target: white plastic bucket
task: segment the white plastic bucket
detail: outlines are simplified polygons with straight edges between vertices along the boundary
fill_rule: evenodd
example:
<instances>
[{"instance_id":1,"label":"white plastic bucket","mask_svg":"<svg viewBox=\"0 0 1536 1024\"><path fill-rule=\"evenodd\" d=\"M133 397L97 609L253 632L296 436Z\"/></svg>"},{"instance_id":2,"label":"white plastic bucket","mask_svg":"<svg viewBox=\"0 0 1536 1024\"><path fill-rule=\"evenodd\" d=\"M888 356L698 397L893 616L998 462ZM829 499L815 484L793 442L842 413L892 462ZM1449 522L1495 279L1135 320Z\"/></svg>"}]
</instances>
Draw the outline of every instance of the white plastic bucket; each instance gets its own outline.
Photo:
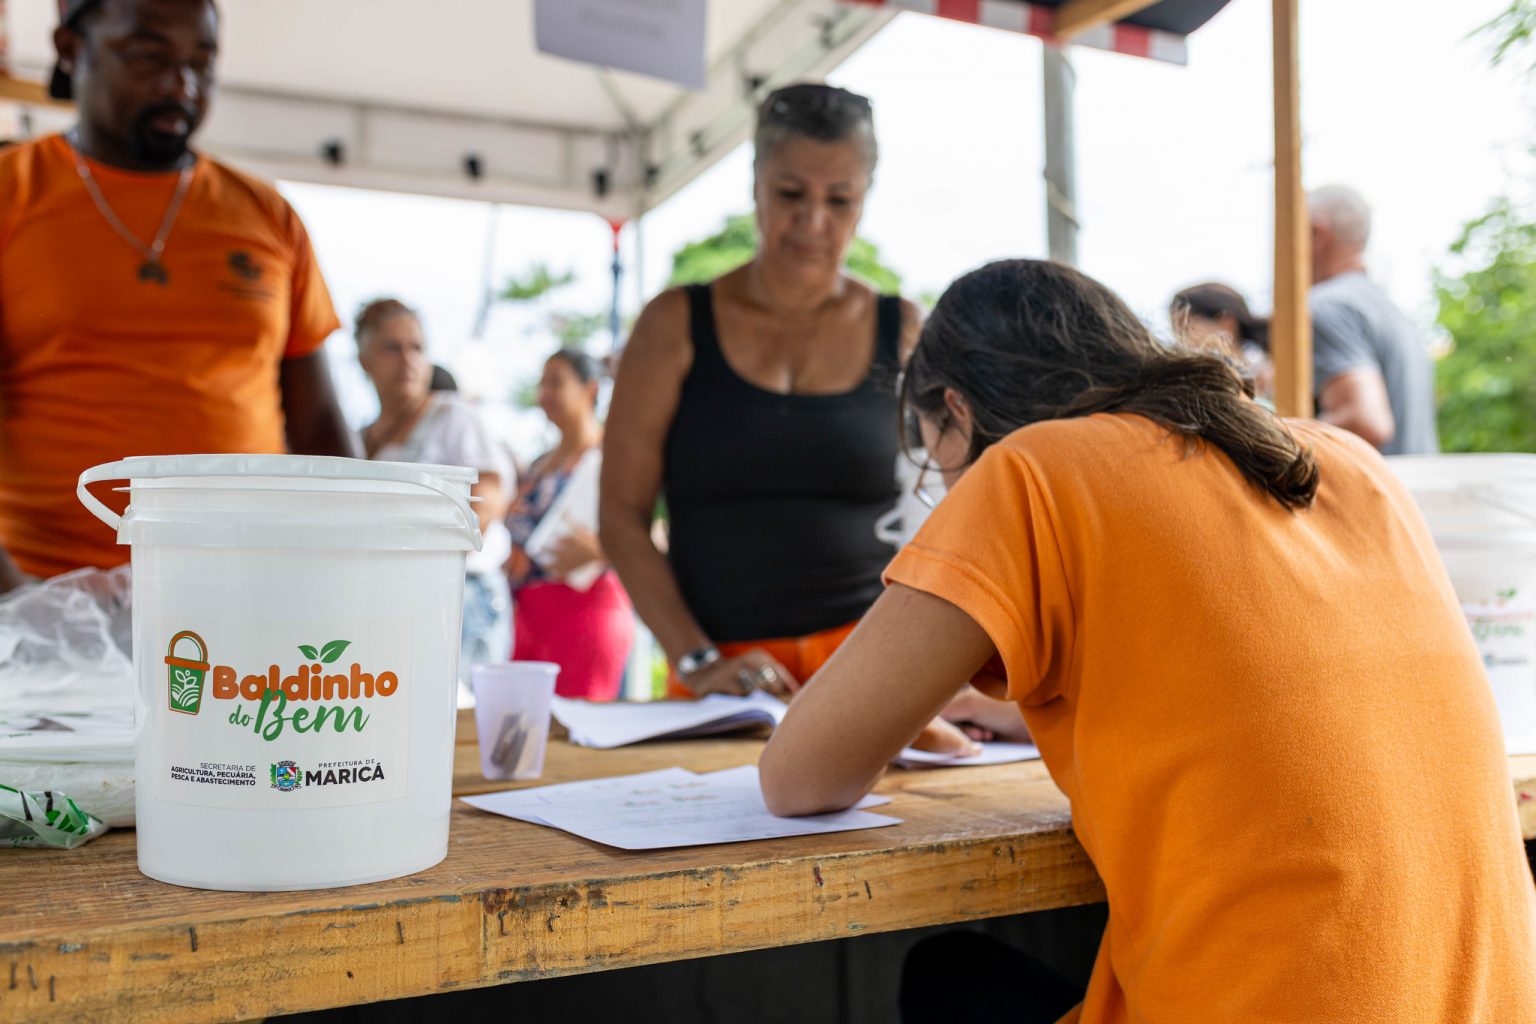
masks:
<instances>
[{"instance_id":1,"label":"white plastic bucket","mask_svg":"<svg viewBox=\"0 0 1536 1024\"><path fill-rule=\"evenodd\" d=\"M1507 748L1512 752L1536 752L1536 456L1516 454L1391 457L1388 462L1416 500L1424 514L1478 646L1499 711Z\"/></svg>"},{"instance_id":2,"label":"white plastic bucket","mask_svg":"<svg viewBox=\"0 0 1536 1024\"><path fill-rule=\"evenodd\" d=\"M281 455L194 455L130 459L89 469L79 478L79 499L132 547L135 671L135 764L138 865L150 877L190 888L280 890L343 886L411 874L446 856L453 762L456 681L466 553L482 543L468 492L478 475L473 469ZM92 482L130 480L130 504L121 520L86 489Z\"/></svg>"}]
</instances>

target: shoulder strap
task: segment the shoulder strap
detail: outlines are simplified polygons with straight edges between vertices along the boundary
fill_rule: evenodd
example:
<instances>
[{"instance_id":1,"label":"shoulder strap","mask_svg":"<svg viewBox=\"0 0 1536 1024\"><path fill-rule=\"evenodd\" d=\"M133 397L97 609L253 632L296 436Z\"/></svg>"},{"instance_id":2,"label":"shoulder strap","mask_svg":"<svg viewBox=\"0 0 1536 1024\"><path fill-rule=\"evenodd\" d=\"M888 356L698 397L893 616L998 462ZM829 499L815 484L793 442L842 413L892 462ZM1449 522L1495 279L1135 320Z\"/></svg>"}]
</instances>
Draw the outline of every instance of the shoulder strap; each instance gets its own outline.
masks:
<instances>
[{"instance_id":1,"label":"shoulder strap","mask_svg":"<svg viewBox=\"0 0 1536 1024\"><path fill-rule=\"evenodd\" d=\"M713 301L712 283L686 285L690 313L689 334L693 356L689 376L695 378L702 376L715 379L725 376L722 372L726 369L720 345Z\"/></svg>"},{"instance_id":2,"label":"shoulder strap","mask_svg":"<svg viewBox=\"0 0 1536 1024\"><path fill-rule=\"evenodd\" d=\"M888 367L898 367L900 362L900 349L902 326L902 316L901 299L899 295L881 295L877 301L877 333L876 364Z\"/></svg>"},{"instance_id":3,"label":"shoulder strap","mask_svg":"<svg viewBox=\"0 0 1536 1024\"><path fill-rule=\"evenodd\" d=\"M713 304L711 283L691 284L686 287L690 313L689 332L696 360L700 354L712 351L718 352L719 344Z\"/></svg>"}]
</instances>

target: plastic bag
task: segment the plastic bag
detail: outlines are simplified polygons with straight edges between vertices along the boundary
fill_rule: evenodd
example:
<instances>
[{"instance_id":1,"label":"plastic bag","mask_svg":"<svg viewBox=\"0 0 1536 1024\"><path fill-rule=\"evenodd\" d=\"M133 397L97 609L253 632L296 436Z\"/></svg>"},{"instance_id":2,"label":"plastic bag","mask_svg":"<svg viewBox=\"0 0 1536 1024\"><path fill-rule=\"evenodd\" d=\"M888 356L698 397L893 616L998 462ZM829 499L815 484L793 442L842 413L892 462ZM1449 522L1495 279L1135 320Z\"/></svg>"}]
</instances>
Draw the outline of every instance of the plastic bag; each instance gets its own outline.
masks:
<instances>
[{"instance_id":1,"label":"plastic bag","mask_svg":"<svg viewBox=\"0 0 1536 1024\"><path fill-rule=\"evenodd\" d=\"M0 783L0 847L27 848L42 847L72 849L107 831L107 825L95 816L83 810L67 795L53 791L27 792Z\"/></svg>"},{"instance_id":2,"label":"plastic bag","mask_svg":"<svg viewBox=\"0 0 1536 1024\"><path fill-rule=\"evenodd\" d=\"M70 793L75 800L59 807L78 806L110 825L133 824L133 708L134 676L131 657L131 576L127 566L111 570L83 569L15 590L0 599L0 780L11 792L0 794L15 803L14 794ZM0 815L0 846L13 845L6 840L6 820Z\"/></svg>"},{"instance_id":3,"label":"plastic bag","mask_svg":"<svg viewBox=\"0 0 1536 1024\"><path fill-rule=\"evenodd\" d=\"M131 654L131 579L129 566L108 570L82 569L14 590L0 599L0 718L51 712L111 710L132 707L133 673Z\"/></svg>"},{"instance_id":4,"label":"plastic bag","mask_svg":"<svg viewBox=\"0 0 1536 1024\"><path fill-rule=\"evenodd\" d=\"M106 712L46 714L17 719L0 718L0 781L20 791L62 791L71 794L77 803L111 826L131 826L134 822L133 716L130 708Z\"/></svg>"}]
</instances>

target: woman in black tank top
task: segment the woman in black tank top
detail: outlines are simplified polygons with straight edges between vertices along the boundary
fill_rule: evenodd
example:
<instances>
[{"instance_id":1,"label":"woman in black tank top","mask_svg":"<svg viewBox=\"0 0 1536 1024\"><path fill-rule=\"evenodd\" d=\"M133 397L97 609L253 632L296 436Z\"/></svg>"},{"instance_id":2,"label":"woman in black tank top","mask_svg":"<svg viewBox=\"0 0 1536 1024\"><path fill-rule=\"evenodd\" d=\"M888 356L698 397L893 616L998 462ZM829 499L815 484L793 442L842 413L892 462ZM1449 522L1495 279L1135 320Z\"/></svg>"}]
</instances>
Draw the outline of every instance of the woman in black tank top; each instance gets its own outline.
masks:
<instances>
[{"instance_id":1,"label":"woman in black tank top","mask_svg":"<svg viewBox=\"0 0 1536 1024\"><path fill-rule=\"evenodd\" d=\"M882 590L880 575L894 549L875 537L875 521L898 502L895 382L904 350L914 341L919 319L914 306L896 297L882 297L841 271L876 160L869 101L828 85L798 85L773 92L758 113L755 193L761 246L751 262L711 283L668 291L648 304L635 328L615 381L602 486L602 542L639 611L691 692L790 692L814 672ZM670 521L670 551L664 557L651 541L650 524L658 497L664 498Z\"/></svg>"}]
</instances>

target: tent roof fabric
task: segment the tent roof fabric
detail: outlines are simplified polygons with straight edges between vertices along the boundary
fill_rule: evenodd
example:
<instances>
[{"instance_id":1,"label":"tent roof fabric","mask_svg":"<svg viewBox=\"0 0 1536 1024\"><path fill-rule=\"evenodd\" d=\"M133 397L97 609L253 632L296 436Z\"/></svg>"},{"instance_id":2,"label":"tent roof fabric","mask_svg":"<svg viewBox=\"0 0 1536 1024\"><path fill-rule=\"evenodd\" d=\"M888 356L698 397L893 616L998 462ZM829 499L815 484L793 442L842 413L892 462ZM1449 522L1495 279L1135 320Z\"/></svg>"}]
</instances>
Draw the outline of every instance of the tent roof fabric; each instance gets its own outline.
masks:
<instances>
[{"instance_id":1,"label":"tent roof fabric","mask_svg":"<svg viewBox=\"0 0 1536 1024\"><path fill-rule=\"evenodd\" d=\"M892 15L827 0L708 0L707 87L693 92L659 80L541 54L533 43L534 0L219 0L222 14L219 92L199 142L206 150L264 175L286 179L592 211L623 220L665 199L745 138L762 91L791 80L822 77L886 23ZM56 0L1 0L8 24L10 69L15 76L44 81L53 59L51 35L57 20ZM31 120L39 131L69 123L70 112L37 108Z\"/></svg>"},{"instance_id":2,"label":"tent roof fabric","mask_svg":"<svg viewBox=\"0 0 1536 1024\"><path fill-rule=\"evenodd\" d=\"M219 0L222 16L219 94L199 142L209 151L269 177L584 210L622 221L663 201L748 136L757 103L767 90L790 81L822 77L883 27L908 0L884 6L834 0L707 0L707 86L695 92L655 79L541 54L533 40L533 0ZM57 22L57 0L0 0L0 58L16 77L44 81L53 60L51 34ZM1131 20L1151 31L1131 30L1143 40L1172 39L1181 47L1178 56L1147 47L1143 55L1182 60L1182 40L1166 33L1201 24L1224 4L1215 0L1165 0ZM1001 9L1012 15L1056 5L1005 0L928 0L927 7ZM71 121L69 110L32 109L33 128L50 131Z\"/></svg>"}]
</instances>

